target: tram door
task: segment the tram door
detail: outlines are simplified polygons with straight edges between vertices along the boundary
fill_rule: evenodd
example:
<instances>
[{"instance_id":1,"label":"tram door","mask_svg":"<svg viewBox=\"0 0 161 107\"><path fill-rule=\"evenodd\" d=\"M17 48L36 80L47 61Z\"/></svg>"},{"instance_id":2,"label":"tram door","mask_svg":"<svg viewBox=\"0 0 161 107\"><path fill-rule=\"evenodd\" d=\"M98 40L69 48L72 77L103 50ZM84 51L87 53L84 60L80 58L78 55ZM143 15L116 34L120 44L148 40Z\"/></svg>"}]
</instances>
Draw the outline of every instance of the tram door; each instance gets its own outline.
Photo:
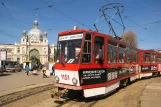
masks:
<instances>
[{"instance_id":1,"label":"tram door","mask_svg":"<svg viewBox=\"0 0 161 107\"><path fill-rule=\"evenodd\" d=\"M95 35L94 42L94 58L95 64L103 64L104 62L104 37L96 36Z\"/></svg>"}]
</instances>

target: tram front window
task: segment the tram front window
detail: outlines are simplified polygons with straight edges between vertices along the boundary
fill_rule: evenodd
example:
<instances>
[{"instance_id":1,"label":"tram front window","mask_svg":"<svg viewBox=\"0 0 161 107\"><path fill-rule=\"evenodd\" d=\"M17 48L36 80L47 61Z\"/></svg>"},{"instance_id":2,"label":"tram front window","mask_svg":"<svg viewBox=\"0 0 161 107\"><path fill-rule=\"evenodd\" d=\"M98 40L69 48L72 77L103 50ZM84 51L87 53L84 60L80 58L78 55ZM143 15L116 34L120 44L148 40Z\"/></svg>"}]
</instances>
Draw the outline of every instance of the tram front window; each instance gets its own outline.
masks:
<instances>
[{"instance_id":1,"label":"tram front window","mask_svg":"<svg viewBox=\"0 0 161 107\"><path fill-rule=\"evenodd\" d=\"M66 40L58 41L58 51L57 55L58 53L57 63L64 63L73 64L77 64L79 62L80 56L80 52L82 41L82 39L74 39L72 40Z\"/></svg>"}]
</instances>

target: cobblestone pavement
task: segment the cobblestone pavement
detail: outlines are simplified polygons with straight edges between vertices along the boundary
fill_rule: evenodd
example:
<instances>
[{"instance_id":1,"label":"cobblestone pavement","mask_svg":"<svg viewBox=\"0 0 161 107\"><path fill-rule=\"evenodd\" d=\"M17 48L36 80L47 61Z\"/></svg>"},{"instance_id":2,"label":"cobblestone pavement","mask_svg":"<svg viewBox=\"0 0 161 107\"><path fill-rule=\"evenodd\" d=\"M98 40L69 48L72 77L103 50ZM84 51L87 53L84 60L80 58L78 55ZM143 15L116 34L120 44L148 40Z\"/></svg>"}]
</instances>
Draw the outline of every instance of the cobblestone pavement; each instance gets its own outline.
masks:
<instances>
[{"instance_id":1,"label":"cobblestone pavement","mask_svg":"<svg viewBox=\"0 0 161 107\"><path fill-rule=\"evenodd\" d=\"M28 77L24 71L20 71L22 72L10 73L6 73L0 74L0 92L6 90L8 90L21 87L29 85L31 85L45 83L52 83L54 80L53 76L47 77L49 78L44 78L42 77L42 73L40 72L37 73L40 75L35 76L30 73Z\"/></svg>"}]
</instances>

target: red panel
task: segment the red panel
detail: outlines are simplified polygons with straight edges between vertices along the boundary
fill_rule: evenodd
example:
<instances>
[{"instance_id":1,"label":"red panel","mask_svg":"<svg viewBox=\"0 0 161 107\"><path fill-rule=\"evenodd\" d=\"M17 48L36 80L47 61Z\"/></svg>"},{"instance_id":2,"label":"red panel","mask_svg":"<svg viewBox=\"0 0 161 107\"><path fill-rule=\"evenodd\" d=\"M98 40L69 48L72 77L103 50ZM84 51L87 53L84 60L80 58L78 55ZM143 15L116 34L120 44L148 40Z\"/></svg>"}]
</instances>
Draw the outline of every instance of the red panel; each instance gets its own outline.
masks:
<instances>
[{"instance_id":1,"label":"red panel","mask_svg":"<svg viewBox=\"0 0 161 107\"><path fill-rule=\"evenodd\" d=\"M157 64L147 64L143 63L145 64L141 64L141 66L157 66Z\"/></svg>"},{"instance_id":2,"label":"red panel","mask_svg":"<svg viewBox=\"0 0 161 107\"><path fill-rule=\"evenodd\" d=\"M79 64L56 64L55 67L55 69L61 70L65 70L78 71L79 67Z\"/></svg>"},{"instance_id":3,"label":"red panel","mask_svg":"<svg viewBox=\"0 0 161 107\"><path fill-rule=\"evenodd\" d=\"M157 69L160 73L161 69L161 64L157 64Z\"/></svg>"},{"instance_id":4,"label":"red panel","mask_svg":"<svg viewBox=\"0 0 161 107\"><path fill-rule=\"evenodd\" d=\"M157 71L148 71L144 72L140 72L140 74L144 74L156 72Z\"/></svg>"},{"instance_id":5,"label":"red panel","mask_svg":"<svg viewBox=\"0 0 161 107\"><path fill-rule=\"evenodd\" d=\"M82 90L82 87L80 86L74 86L62 84L55 83L57 84L54 85L62 88L64 88L76 90Z\"/></svg>"}]
</instances>

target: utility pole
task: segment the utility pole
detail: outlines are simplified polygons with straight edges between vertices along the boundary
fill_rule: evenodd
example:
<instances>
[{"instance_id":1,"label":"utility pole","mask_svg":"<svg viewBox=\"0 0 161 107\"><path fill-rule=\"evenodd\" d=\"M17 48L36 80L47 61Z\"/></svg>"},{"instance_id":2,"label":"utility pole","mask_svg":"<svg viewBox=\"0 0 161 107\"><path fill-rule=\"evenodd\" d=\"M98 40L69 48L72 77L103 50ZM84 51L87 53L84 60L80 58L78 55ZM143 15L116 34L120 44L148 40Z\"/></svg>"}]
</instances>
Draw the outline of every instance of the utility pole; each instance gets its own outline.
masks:
<instances>
[{"instance_id":1,"label":"utility pole","mask_svg":"<svg viewBox=\"0 0 161 107\"><path fill-rule=\"evenodd\" d=\"M29 60L29 54L30 48L29 50L30 43L29 36L28 38L28 62Z\"/></svg>"},{"instance_id":2,"label":"utility pole","mask_svg":"<svg viewBox=\"0 0 161 107\"><path fill-rule=\"evenodd\" d=\"M28 59L28 36L27 34L26 43L26 62Z\"/></svg>"}]
</instances>

